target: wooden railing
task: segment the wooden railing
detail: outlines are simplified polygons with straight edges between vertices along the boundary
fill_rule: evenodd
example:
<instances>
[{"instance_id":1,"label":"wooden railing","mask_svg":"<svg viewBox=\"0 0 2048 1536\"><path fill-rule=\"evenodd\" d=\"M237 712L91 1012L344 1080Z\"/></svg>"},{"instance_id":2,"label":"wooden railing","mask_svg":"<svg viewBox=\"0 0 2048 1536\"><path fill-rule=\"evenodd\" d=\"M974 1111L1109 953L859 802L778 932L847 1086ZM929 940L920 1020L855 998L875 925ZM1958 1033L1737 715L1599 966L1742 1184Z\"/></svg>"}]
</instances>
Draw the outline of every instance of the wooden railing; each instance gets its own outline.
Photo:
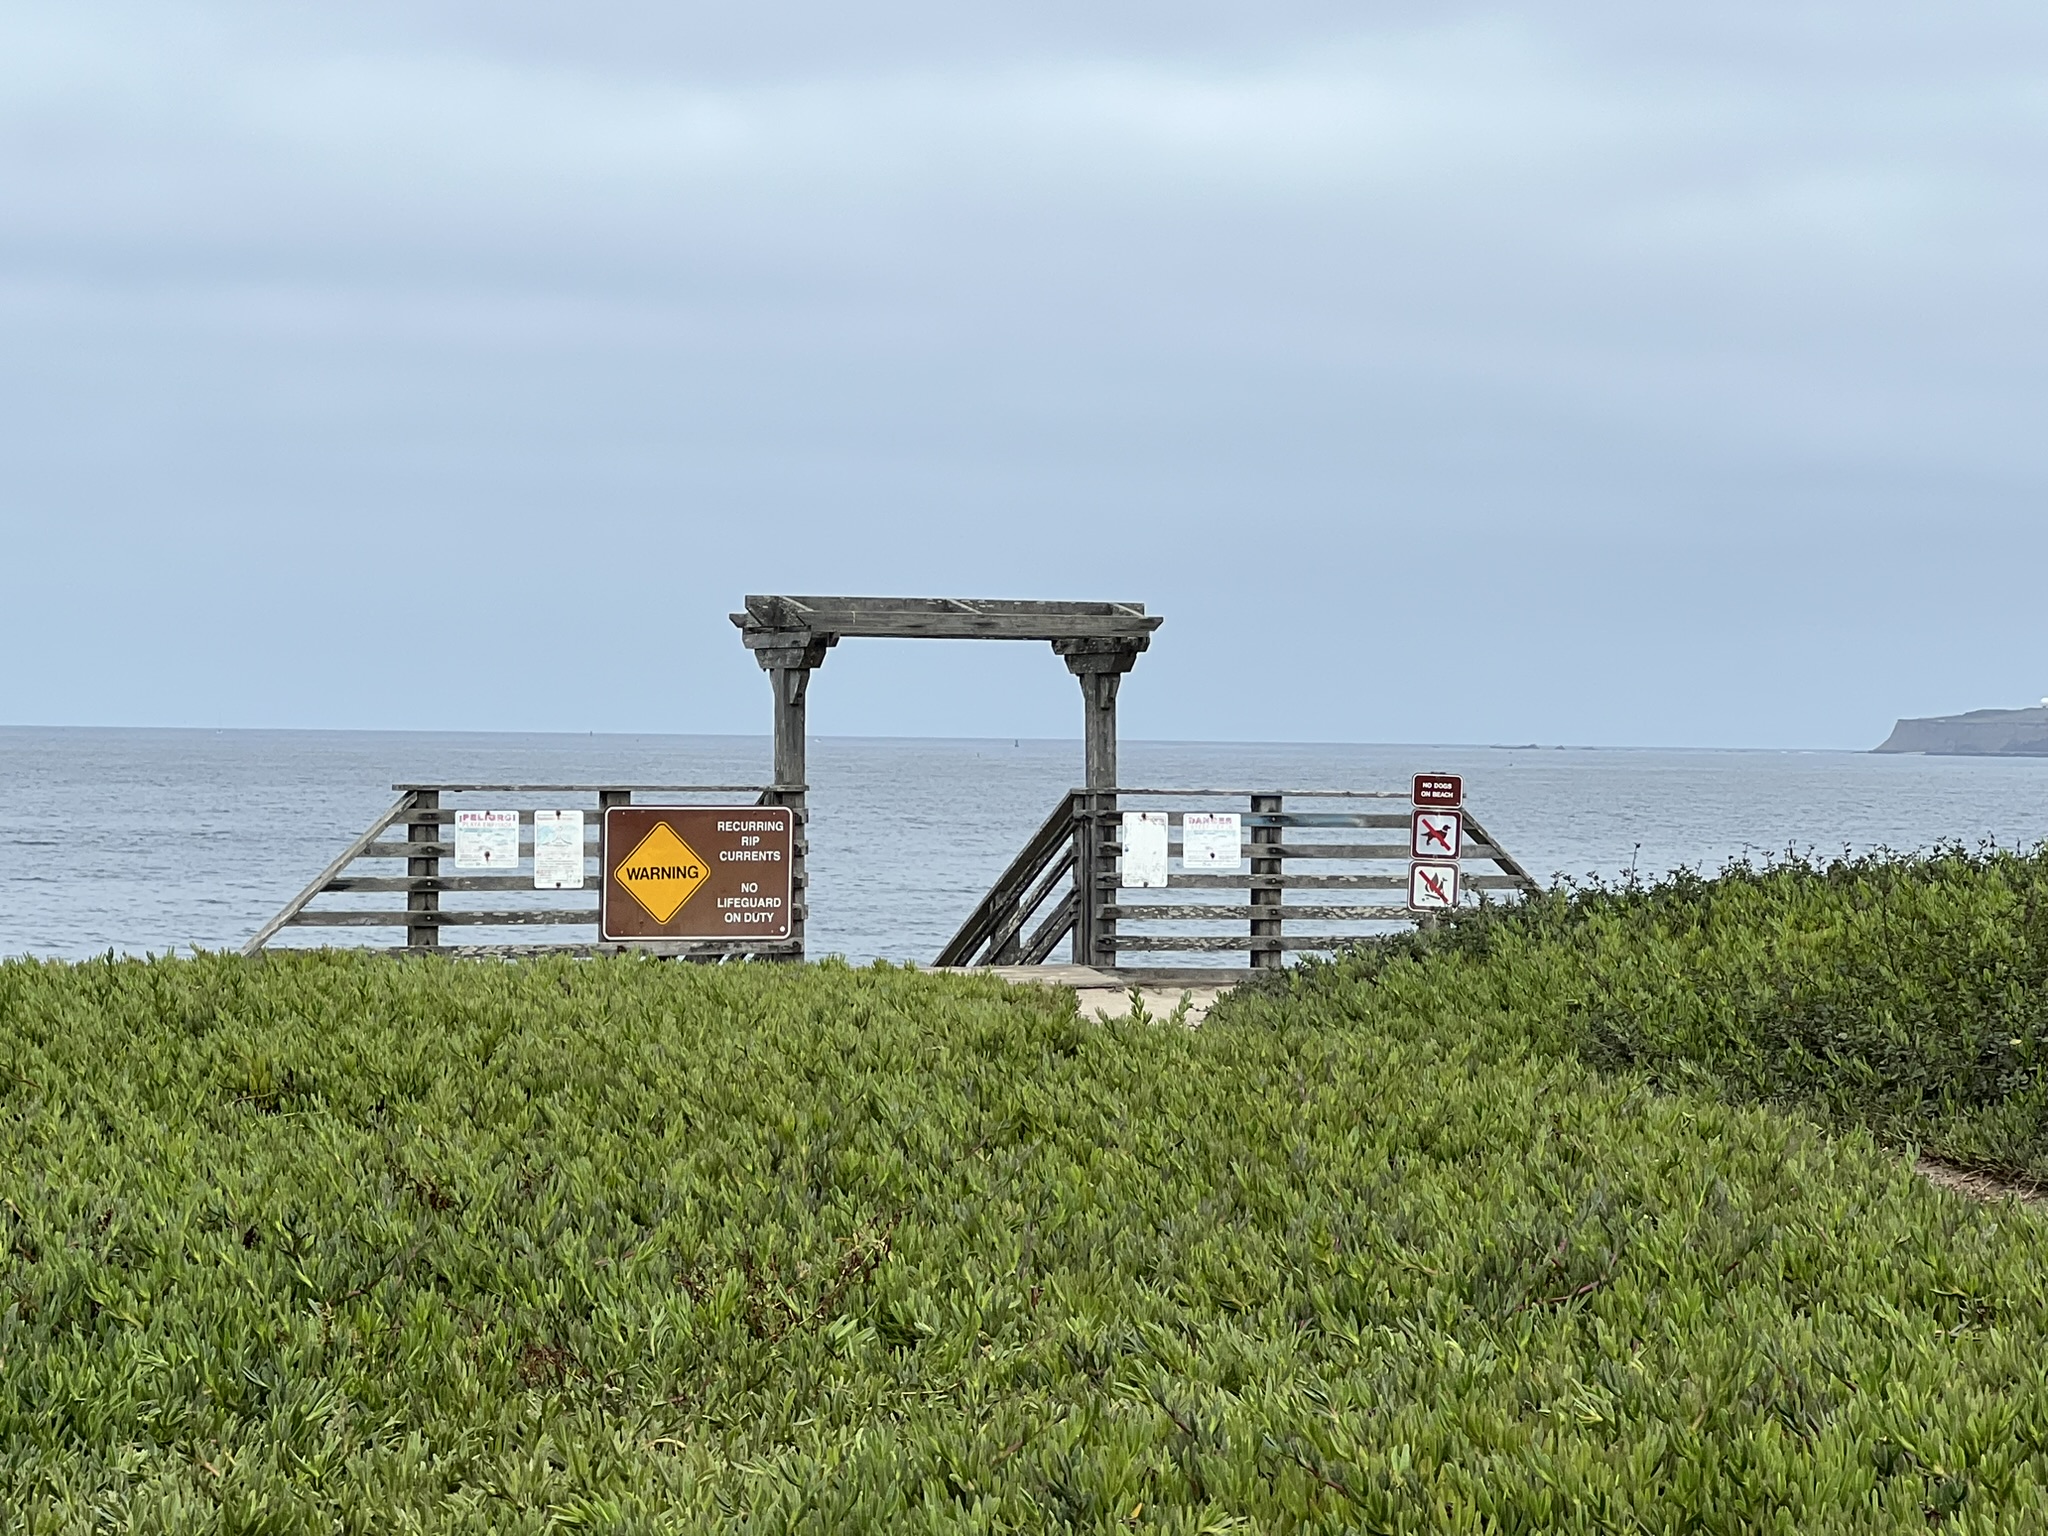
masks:
<instances>
[{"instance_id":1,"label":"wooden railing","mask_svg":"<svg viewBox=\"0 0 2048 1536\"><path fill-rule=\"evenodd\" d=\"M637 950L698 958L750 955L802 958L807 904L802 786L649 786L400 784L398 800L247 943L245 954L266 948L285 928L403 932L399 952L497 956ZM940 965L1042 965L1072 936L1077 963L1116 967L1124 956L1212 956L1244 952L1252 968L1277 967L1289 952L1330 952L1417 918L1406 906L1409 808L1397 792L1116 789L1071 792L1062 798L937 958ZM603 809L633 803L650 804L798 802L790 939L602 944L597 935ZM534 890L531 874L449 872L455 847L448 831L459 808L513 809L518 800L522 861L531 859L535 810L582 810L585 814L585 884L581 892ZM1122 816L1132 802L1167 811L1169 853L1182 849L1187 812L1237 810L1244 836L1240 870L1208 873L1171 868L1164 888L1131 889L1120 882ZM1463 811L1465 900L1533 891L1535 882L1469 811ZM556 930L545 938L521 942L448 942L460 931Z\"/></svg>"},{"instance_id":2,"label":"wooden railing","mask_svg":"<svg viewBox=\"0 0 2048 1536\"><path fill-rule=\"evenodd\" d=\"M1061 800L941 952L935 963L939 966L1041 964L1074 930L1080 904L1071 877L1076 862L1082 794L1075 790Z\"/></svg>"},{"instance_id":3,"label":"wooden railing","mask_svg":"<svg viewBox=\"0 0 2048 1536\"><path fill-rule=\"evenodd\" d=\"M398 952L480 956L637 951L693 958L751 955L801 959L804 946L806 836L802 786L654 786L397 784L399 799L244 946L245 955L264 949L287 927L349 931L403 930ZM603 943L598 938L598 898L603 868L603 810L618 805L741 803L797 804L792 856L792 922L789 940ZM448 872L455 850L449 831L459 809L518 809L521 861L528 873ZM581 810L584 814L584 884L581 890L536 890L531 869L535 810ZM525 942L448 943L452 930L566 930L584 931Z\"/></svg>"},{"instance_id":4,"label":"wooden railing","mask_svg":"<svg viewBox=\"0 0 2048 1536\"><path fill-rule=\"evenodd\" d=\"M1406 792L1116 788L1073 792L1062 800L938 957L937 965L1039 964L1071 933L1076 964L1115 967L1123 956L1210 956L1243 952L1251 968L1278 968L1287 953L1330 952L1419 919L1407 906L1410 809ZM1534 891L1537 883L1467 809L1463 816L1462 901L1467 904ZM1137 808L1166 811L1170 866L1165 888L1125 888L1119 868L1123 813ZM1181 857L1185 814L1235 810L1243 828L1239 870L1188 871Z\"/></svg>"}]
</instances>

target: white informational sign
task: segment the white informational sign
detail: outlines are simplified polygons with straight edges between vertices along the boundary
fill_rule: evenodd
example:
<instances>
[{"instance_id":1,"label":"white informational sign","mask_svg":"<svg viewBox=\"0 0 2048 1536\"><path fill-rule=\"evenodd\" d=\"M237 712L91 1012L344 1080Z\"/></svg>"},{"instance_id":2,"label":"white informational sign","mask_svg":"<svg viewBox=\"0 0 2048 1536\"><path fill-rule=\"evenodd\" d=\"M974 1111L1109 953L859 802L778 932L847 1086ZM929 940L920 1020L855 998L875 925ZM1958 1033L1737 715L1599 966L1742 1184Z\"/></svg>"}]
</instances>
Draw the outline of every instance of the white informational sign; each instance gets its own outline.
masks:
<instances>
[{"instance_id":1,"label":"white informational sign","mask_svg":"<svg viewBox=\"0 0 2048 1536\"><path fill-rule=\"evenodd\" d=\"M519 813L515 811L459 810L455 812L454 867L459 870L503 869L516 871L519 861Z\"/></svg>"},{"instance_id":2,"label":"white informational sign","mask_svg":"<svg viewBox=\"0 0 2048 1536\"><path fill-rule=\"evenodd\" d=\"M539 889L583 889L585 852L583 812L579 810L550 811L539 810L534 813L534 888Z\"/></svg>"},{"instance_id":3,"label":"white informational sign","mask_svg":"<svg viewBox=\"0 0 2048 1536\"><path fill-rule=\"evenodd\" d=\"M1119 860L1119 885L1124 888L1165 888L1168 883L1168 814L1161 812L1125 812L1122 816L1120 843L1122 850Z\"/></svg>"},{"instance_id":4,"label":"white informational sign","mask_svg":"<svg viewBox=\"0 0 2048 1536\"><path fill-rule=\"evenodd\" d=\"M1211 813L1189 812L1183 815L1183 868L1188 869L1239 871L1242 867L1241 816L1237 813Z\"/></svg>"},{"instance_id":5,"label":"white informational sign","mask_svg":"<svg viewBox=\"0 0 2048 1536\"><path fill-rule=\"evenodd\" d=\"M1417 859L1458 859L1461 853L1462 816L1458 810L1442 811L1419 809L1413 813L1411 847L1412 856Z\"/></svg>"},{"instance_id":6,"label":"white informational sign","mask_svg":"<svg viewBox=\"0 0 2048 1536\"><path fill-rule=\"evenodd\" d=\"M1456 908L1459 896L1459 867L1455 862L1411 862L1408 905L1411 910L1422 911Z\"/></svg>"}]
</instances>

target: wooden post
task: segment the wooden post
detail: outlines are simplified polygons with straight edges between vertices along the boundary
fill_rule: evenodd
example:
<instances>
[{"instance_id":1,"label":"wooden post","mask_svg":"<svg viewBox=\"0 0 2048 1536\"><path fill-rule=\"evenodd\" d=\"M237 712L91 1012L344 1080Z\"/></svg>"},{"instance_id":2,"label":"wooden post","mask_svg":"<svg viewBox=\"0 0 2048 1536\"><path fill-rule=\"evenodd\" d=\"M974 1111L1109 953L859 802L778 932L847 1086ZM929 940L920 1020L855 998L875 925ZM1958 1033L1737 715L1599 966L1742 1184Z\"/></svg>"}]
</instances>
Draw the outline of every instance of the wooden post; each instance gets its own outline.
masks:
<instances>
[{"instance_id":1,"label":"wooden post","mask_svg":"<svg viewBox=\"0 0 2048 1536\"><path fill-rule=\"evenodd\" d=\"M439 925L431 922L423 922L416 925L409 923L406 932L406 948L429 949L439 946ZM439 913L439 891L431 889L410 889L406 896L407 913ZM407 839L409 844L432 843L442 840L449 828L437 822L416 822L408 824ZM441 861L436 853L407 858L408 877L439 877ZM419 790L412 793L409 810L439 810L440 795L438 790Z\"/></svg>"},{"instance_id":2,"label":"wooden post","mask_svg":"<svg viewBox=\"0 0 2048 1536\"><path fill-rule=\"evenodd\" d=\"M1278 942L1283 929L1279 910L1283 904L1284 890L1278 887L1261 887L1255 880L1250 895L1250 904L1255 910L1268 907L1273 909L1272 916L1253 916L1250 921L1251 946L1249 964L1253 969L1279 969L1284 961ZM1259 854L1260 845L1277 845L1283 842L1282 827L1255 824L1249 833L1252 846L1251 871L1252 876L1280 876L1283 870L1283 858ZM1252 794L1249 808L1254 816L1280 813L1284 800L1279 794ZM1271 945L1261 946L1260 939L1272 939Z\"/></svg>"},{"instance_id":3,"label":"wooden post","mask_svg":"<svg viewBox=\"0 0 2048 1536\"><path fill-rule=\"evenodd\" d=\"M811 667L799 666L772 666L770 677L775 697L773 760L774 783L776 788L795 787L798 793L807 784L806 740L806 700Z\"/></svg>"},{"instance_id":4,"label":"wooden post","mask_svg":"<svg viewBox=\"0 0 2048 1536\"><path fill-rule=\"evenodd\" d=\"M1084 694L1084 784L1092 791L1111 790L1117 783L1117 745L1116 700L1123 670L1129 670L1127 660L1122 670L1083 670L1076 673Z\"/></svg>"},{"instance_id":5,"label":"wooden post","mask_svg":"<svg viewBox=\"0 0 2048 1536\"><path fill-rule=\"evenodd\" d=\"M813 636L797 644L755 650L757 661L768 674L774 697L773 785L766 800L792 809L792 850L790 936L800 960L804 953L808 905L807 856L808 839L806 698L811 671L821 664L833 639Z\"/></svg>"},{"instance_id":6,"label":"wooden post","mask_svg":"<svg viewBox=\"0 0 2048 1536\"><path fill-rule=\"evenodd\" d=\"M807 907L807 744L806 699L811 666L771 668L770 679L774 694L773 792L778 803L790 809L793 824L791 845L790 934L800 959L804 948Z\"/></svg>"},{"instance_id":7,"label":"wooden post","mask_svg":"<svg viewBox=\"0 0 2048 1536\"><path fill-rule=\"evenodd\" d=\"M1122 676L1132 669L1143 642L1086 639L1053 641L1053 647L1080 683L1084 701L1084 791L1081 814L1075 825L1075 881L1078 900L1072 956L1075 965L1115 966L1114 921L1099 914L1106 895L1101 878L1111 867L1109 849L1117 838L1117 734L1116 701Z\"/></svg>"},{"instance_id":8,"label":"wooden post","mask_svg":"<svg viewBox=\"0 0 2048 1536\"><path fill-rule=\"evenodd\" d=\"M598 942L603 943L603 927L602 914L607 895L603 889L608 867L607 850L606 809L613 806L623 806L632 804L632 791L622 789L600 789L597 794L598 847L599 917Z\"/></svg>"}]
</instances>

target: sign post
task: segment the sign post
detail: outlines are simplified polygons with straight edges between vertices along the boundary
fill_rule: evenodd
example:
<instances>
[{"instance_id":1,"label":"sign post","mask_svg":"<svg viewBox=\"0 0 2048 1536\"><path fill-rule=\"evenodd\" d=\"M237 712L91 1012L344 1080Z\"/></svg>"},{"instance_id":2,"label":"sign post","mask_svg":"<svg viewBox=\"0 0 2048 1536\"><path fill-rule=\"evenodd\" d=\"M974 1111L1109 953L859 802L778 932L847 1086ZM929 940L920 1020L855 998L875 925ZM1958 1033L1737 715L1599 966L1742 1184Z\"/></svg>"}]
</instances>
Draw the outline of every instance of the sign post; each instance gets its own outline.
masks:
<instances>
[{"instance_id":1,"label":"sign post","mask_svg":"<svg viewBox=\"0 0 2048 1536\"><path fill-rule=\"evenodd\" d=\"M1432 925L1436 913L1457 908L1463 823L1461 775L1419 774L1413 777L1408 907L1419 916L1424 927Z\"/></svg>"},{"instance_id":2,"label":"sign post","mask_svg":"<svg viewBox=\"0 0 2048 1536\"><path fill-rule=\"evenodd\" d=\"M789 806L612 806L605 809L599 933L605 942L756 939L781 940L791 936L794 810Z\"/></svg>"}]
</instances>

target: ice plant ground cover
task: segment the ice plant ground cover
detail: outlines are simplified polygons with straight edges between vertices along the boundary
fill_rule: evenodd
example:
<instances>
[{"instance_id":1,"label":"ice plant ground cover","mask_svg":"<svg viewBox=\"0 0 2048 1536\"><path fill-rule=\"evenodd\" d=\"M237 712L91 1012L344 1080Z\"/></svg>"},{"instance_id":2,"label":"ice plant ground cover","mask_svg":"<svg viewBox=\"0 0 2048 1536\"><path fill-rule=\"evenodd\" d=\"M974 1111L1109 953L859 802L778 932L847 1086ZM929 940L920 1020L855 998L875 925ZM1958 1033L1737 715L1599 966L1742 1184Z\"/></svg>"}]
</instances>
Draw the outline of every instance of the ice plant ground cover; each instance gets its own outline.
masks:
<instances>
[{"instance_id":1,"label":"ice plant ground cover","mask_svg":"<svg viewBox=\"0 0 2048 1536\"><path fill-rule=\"evenodd\" d=\"M1915 1142L2007 1172L2041 1168L2039 861L1951 854L1929 860L1748 872L1634 892L1562 894L1234 996L1195 1031L1152 1020L1082 1022L1065 993L899 970L570 961L486 965L327 954L0 966L0 1510L22 1531L1060 1530L1715 1531L2027 1530L2048 1510L2048 1219L1928 1188L1901 1153Z\"/></svg>"},{"instance_id":2,"label":"ice plant ground cover","mask_svg":"<svg viewBox=\"0 0 2048 1536\"><path fill-rule=\"evenodd\" d=\"M1381 944L1315 976L1321 985L1352 993L1423 955L1433 984L1453 975L1489 986L1487 1006L1505 1009L1533 1042L1673 1089L1702 1088L1731 1099L1804 1107L1836 1126L1865 1126L1899 1146L1914 1143L1961 1163L2034 1182L2048 1182L2048 855L1950 848L1919 858L1878 857L1729 868L1711 880L1688 874L1647 887L1554 892L1517 910L1496 910L1444 933Z\"/></svg>"}]
</instances>

